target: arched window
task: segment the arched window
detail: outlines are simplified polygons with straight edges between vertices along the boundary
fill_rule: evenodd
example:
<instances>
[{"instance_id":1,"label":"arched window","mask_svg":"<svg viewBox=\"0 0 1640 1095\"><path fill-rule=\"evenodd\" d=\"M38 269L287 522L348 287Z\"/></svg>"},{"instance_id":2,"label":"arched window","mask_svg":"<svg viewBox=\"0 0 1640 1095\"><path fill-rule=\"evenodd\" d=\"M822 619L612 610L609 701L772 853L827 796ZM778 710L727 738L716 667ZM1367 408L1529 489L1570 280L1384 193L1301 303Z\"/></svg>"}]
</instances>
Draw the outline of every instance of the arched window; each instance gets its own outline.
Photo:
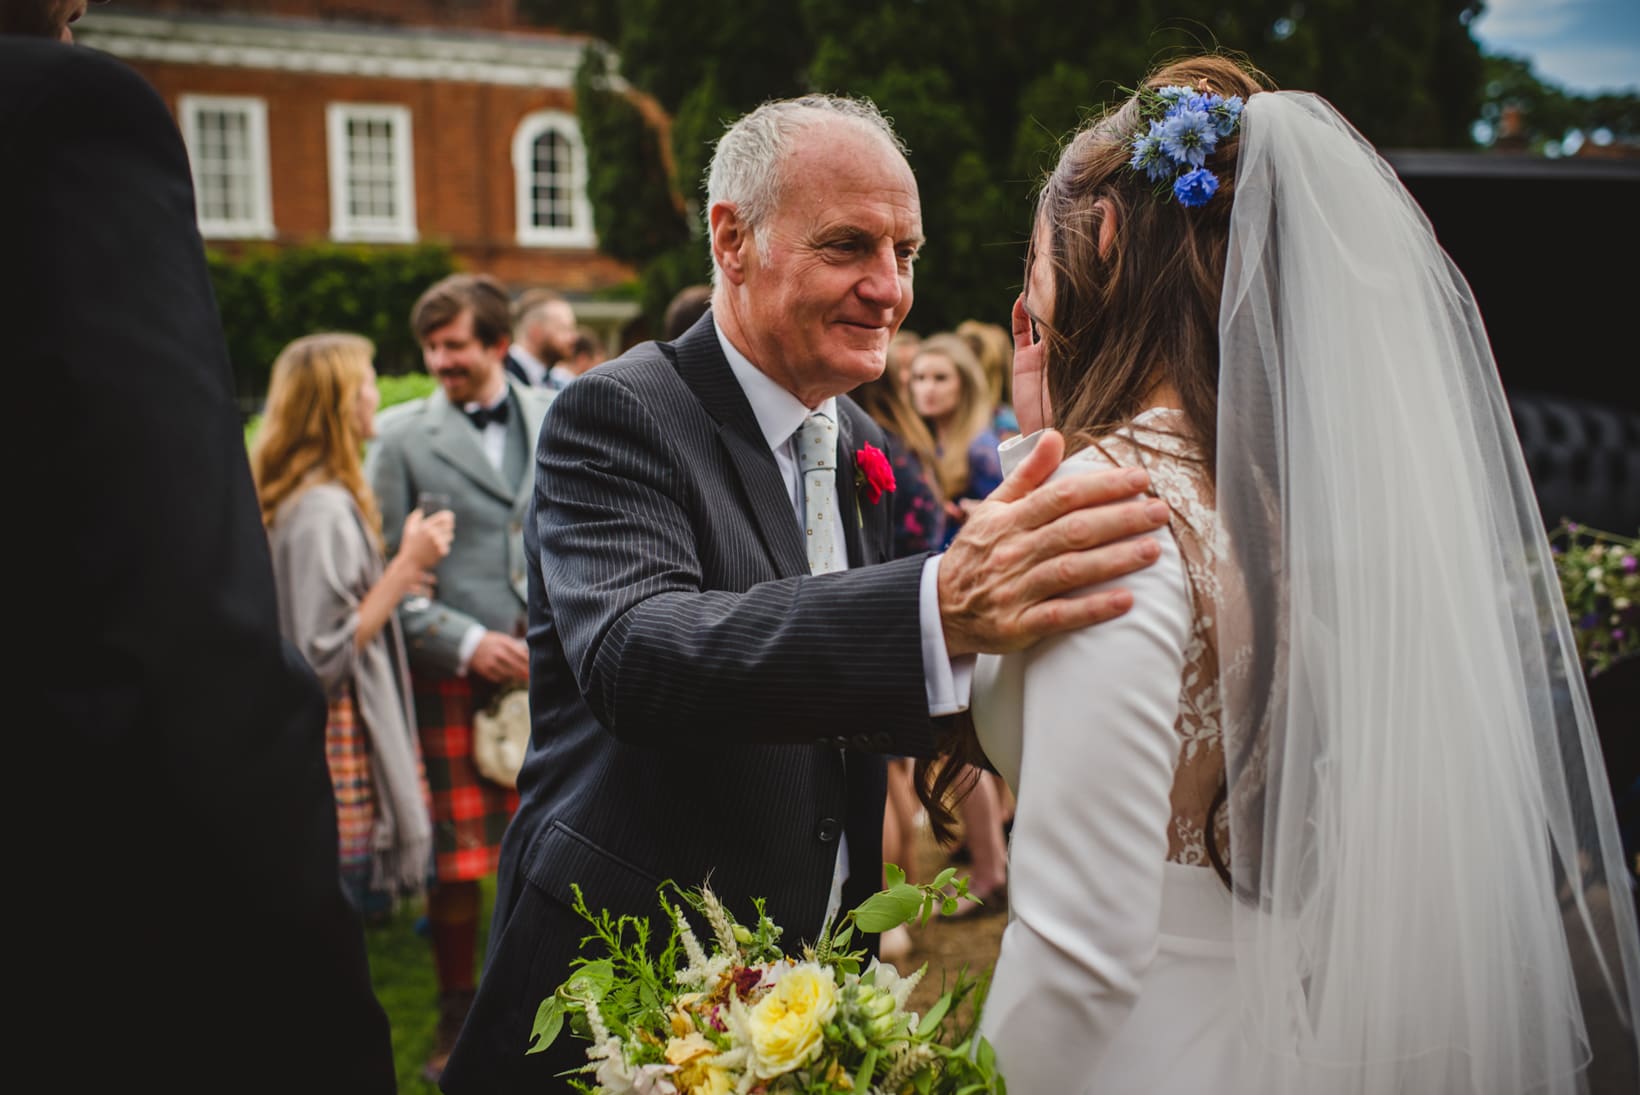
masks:
<instances>
[{"instance_id":1,"label":"arched window","mask_svg":"<svg viewBox=\"0 0 1640 1095\"><path fill-rule=\"evenodd\" d=\"M557 111L541 111L526 116L517 129L513 144L513 165L516 182L516 214L519 243L527 245L585 248L595 246L591 209L586 192L586 157L578 125L573 115Z\"/></svg>"}]
</instances>

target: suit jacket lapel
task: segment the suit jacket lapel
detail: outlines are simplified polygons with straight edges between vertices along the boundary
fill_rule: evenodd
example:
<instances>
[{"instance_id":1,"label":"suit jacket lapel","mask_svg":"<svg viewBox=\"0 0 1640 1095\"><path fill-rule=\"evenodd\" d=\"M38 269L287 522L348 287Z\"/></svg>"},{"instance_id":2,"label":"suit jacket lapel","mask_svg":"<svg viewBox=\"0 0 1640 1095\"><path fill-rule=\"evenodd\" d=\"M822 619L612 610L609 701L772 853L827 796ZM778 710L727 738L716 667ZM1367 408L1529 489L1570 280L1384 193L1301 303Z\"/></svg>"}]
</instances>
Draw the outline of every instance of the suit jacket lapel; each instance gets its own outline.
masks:
<instances>
[{"instance_id":1,"label":"suit jacket lapel","mask_svg":"<svg viewBox=\"0 0 1640 1095\"><path fill-rule=\"evenodd\" d=\"M839 512L845 537L850 569L875 561L865 558L861 521L864 506L856 486L856 465L854 456L857 446L852 419L843 399L838 399L838 451L836 459Z\"/></svg>"},{"instance_id":2,"label":"suit jacket lapel","mask_svg":"<svg viewBox=\"0 0 1640 1095\"><path fill-rule=\"evenodd\" d=\"M542 391L528 388L521 383L513 385L512 400L519 410L524 429L525 449L525 471L514 488L513 501L514 516L523 517L534 491L536 451L543 420L552 398L532 398Z\"/></svg>"},{"instance_id":3,"label":"suit jacket lapel","mask_svg":"<svg viewBox=\"0 0 1640 1095\"><path fill-rule=\"evenodd\" d=\"M504 367L507 374L525 386L529 386L530 382L529 376L518 359L509 351L504 360Z\"/></svg>"},{"instance_id":4,"label":"suit jacket lapel","mask_svg":"<svg viewBox=\"0 0 1640 1095\"><path fill-rule=\"evenodd\" d=\"M431 447L434 454L471 479L475 484L506 503L512 503L514 495L513 487L505 483L482 449L477 432L461 412L450 404L441 390L435 390L429 397L428 427Z\"/></svg>"},{"instance_id":5,"label":"suit jacket lapel","mask_svg":"<svg viewBox=\"0 0 1640 1095\"><path fill-rule=\"evenodd\" d=\"M763 542L781 576L795 576L809 573L807 557L785 482L759 428L754 414L719 345L710 312L674 343L679 373L718 425L719 436L728 451Z\"/></svg>"}]
</instances>

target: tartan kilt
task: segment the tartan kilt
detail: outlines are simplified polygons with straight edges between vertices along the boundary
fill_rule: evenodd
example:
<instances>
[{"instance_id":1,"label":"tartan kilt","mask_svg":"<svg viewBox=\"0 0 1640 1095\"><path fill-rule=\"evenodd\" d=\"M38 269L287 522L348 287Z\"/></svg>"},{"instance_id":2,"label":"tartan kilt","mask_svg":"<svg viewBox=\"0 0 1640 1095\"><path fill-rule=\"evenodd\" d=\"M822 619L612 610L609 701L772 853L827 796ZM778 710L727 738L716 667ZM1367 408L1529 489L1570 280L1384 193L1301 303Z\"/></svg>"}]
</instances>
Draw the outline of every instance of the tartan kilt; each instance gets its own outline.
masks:
<instances>
[{"instance_id":1,"label":"tartan kilt","mask_svg":"<svg viewBox=\"0 0 1640 1095\"><path fill-rule=\"evenodd\" d=\"M517 791L484 778L474 765L472 749L472 718L488 698L489 682L476 682L480 695L475 699L475 682L461 677L429 678L412 676L418 732L432 800L435 876L440 882L473 881L493 873L497 868L502 837L519 801Z\"/></svg>"},{"instance_id":2,"label":"tartan kilt","mask_svg":"<svg viewBox=\"0 0 1640 1095\"><path fill-rule=\"evenodd\" d=\"M362 728L356 720L351 687L329 702L325 735L325 755L333 786L337 812L340 870L349 890L357 898L362 897L371 867L371 836L375 821L375 797L371 777L368 743Z\"/></svg>"}]
</instances>

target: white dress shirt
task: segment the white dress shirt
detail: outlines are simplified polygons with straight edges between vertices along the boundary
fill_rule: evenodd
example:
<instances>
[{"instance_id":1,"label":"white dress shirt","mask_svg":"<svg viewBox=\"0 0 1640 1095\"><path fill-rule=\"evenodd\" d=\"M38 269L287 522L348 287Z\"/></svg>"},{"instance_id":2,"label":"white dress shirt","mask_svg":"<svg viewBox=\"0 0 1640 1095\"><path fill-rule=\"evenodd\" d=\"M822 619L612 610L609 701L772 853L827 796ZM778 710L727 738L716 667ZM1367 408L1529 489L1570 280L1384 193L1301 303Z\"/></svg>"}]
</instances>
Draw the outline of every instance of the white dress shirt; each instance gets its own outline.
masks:
<instances>
[{"instance_id":1,"label":"white dress shirt","mask_svg":"<svg viewBox=\"0 0 1640 1095\"><path fill-rule=\"evenodd\" d=\"M822 413L838 421L835 397L811 409L757 367L714 325L719 344L749 403L784 480L799 528L804 520L803 486L795 445L795 433L811 413ZM924 564L919 594L919 612L926 693L931 716L954 714L967 708L975 659L972 655L951 659L946 650L938 604L937 581L941 555L933 555ZM828 921L839 911L843 883L848 879L846 834L840 840L827 914ZM837 558L847 559L846 543L840 520L832 523ZM847 500L841 496L845 485L838 476L839 507Z\"/></svg>"}]
</instances>

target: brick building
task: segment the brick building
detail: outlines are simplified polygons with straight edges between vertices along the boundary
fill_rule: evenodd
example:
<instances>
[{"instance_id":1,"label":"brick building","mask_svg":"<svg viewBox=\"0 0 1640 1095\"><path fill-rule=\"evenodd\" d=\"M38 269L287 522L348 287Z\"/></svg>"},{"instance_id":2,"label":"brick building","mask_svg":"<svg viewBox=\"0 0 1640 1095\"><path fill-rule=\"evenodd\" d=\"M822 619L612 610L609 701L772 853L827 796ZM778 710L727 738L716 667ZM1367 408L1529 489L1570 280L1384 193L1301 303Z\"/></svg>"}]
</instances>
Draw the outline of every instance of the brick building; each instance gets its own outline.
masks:
<instances>
[{"instance_id":1,"label":"brick building","mask_svg":"<svg viewBox=\"0 0 1640 1095\"><path fill-rule=\"evenodd\" d=\"M632 269L599 253L585 189L586 155L574 110L573 78L585 39L519 25L513 0L124 0L115 7L93 6L76 27L77 41L122 58L149 79L174 111L193 163L202 235L210 246L231 251L253 241L292 245L325 240L390 244L437 241L449 245L466 269L491 273L515 290L538 285L558 289L575 302L578 318L601 332L613 351L623 344L622 332L639 313L636 303L595 297L634 276Z\"/></svg>"}]
</instances>

